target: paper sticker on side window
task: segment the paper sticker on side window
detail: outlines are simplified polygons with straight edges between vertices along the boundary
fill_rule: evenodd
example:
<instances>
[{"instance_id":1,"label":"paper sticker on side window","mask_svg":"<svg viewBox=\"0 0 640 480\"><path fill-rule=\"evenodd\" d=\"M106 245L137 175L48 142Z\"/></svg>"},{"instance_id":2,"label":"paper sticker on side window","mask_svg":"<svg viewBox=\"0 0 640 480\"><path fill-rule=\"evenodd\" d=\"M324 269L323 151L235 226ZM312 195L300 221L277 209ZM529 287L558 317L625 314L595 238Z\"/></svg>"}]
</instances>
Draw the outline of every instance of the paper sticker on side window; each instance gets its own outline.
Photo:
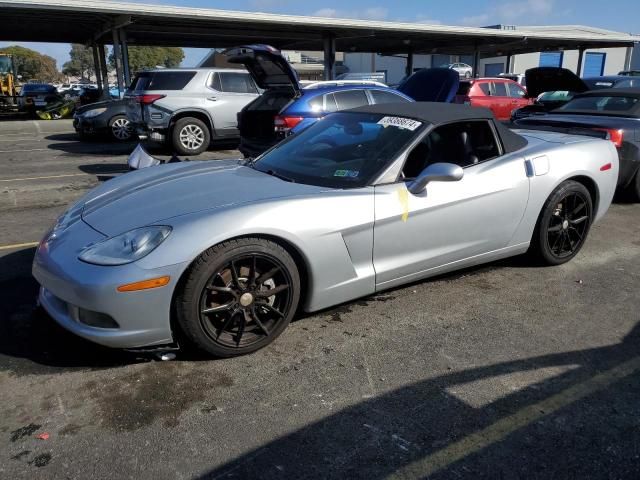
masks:
<instances>
[{"instance_id":1,"label":"paper sticker on side window","mask_svg":"<svg viewBox=\"0 0 640 480\"><path fill-rule=\"evenodd\" d=\"M413 131L422 125L422 122L407 118L399 117L393 117L385 116L376 123L384 127L391 126L407 129Z\"/></svg>"}]
</instances>

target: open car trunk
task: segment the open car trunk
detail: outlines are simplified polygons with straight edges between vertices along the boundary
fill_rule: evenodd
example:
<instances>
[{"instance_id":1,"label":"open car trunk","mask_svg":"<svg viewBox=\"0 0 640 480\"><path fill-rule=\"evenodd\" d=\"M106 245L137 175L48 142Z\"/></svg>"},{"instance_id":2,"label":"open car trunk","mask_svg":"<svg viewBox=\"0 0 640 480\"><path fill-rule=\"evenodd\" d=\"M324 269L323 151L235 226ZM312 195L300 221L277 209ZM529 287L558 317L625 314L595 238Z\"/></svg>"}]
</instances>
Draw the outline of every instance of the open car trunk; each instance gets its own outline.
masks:
<instances>
[{"instance_id":1,"label":"open car trunk","mask_svg":"<svg viewBox=\"0 0 640 480\"><path fill-rule=\"evenodd\" d=\"M280 141L282 137L276 134L274 120L281 110L295 98L297 94L294 90L287 88L278 88L267 91L243 108L238 114L238 127L240 134L240 144L239 149L245 157L255 157Z\"/></svg>"},{"instance_id":2,"label":"open car trunk","mask_svg":"<svg viewBox=\"0 0 640 480\"><path fill-rule=\"evenodd\" d=\"M283 108L293 99L301 95L297 74L291 66L278 50L268 45L256 44L231 48L224 51L229 63L240 64L244 65L250 73L257 85L265 91L262 95L246 106L238 115L238 126L241 139L239 150L247 157L254 157L262 153L280 140L275 131L274 119Z\"/></svg>"}]
</instances>

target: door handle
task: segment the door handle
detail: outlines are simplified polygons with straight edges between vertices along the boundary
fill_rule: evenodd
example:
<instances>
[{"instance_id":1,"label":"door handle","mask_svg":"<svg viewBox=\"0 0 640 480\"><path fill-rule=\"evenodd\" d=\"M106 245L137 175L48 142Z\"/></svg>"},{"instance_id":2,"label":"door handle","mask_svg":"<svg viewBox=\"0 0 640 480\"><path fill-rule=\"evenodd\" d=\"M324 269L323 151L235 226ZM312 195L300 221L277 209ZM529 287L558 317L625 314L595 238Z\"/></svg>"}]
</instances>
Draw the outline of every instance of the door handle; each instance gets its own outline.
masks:
<instances>
[{"instance_id":1,"label":"door handle","mask_svg":"<svg viewBox=\"0 0 640 480\"><path fill-rule=\"evenodd\" d=\"M210 96L212 97L207 97L207 100L213 101L217 101L217 97L215 96Z\"/></svg>"}]
</instances>

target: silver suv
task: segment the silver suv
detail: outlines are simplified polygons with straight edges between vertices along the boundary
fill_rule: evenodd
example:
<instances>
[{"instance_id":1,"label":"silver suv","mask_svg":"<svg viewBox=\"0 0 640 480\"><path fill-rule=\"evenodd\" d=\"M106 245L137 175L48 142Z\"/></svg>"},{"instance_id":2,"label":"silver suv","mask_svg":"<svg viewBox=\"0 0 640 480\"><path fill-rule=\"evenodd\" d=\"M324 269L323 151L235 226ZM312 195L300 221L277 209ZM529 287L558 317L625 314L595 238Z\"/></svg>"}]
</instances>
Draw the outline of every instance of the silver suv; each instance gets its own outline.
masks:
<instances>
[{"instance_id":1,"label":"silver suv","mask_svg":"<svg viewBox=\"0 0 640 480\"><path fill-rule=\"evenodd\" d=\"M174 151L182 155L196 155L206 150L212 140L230 139L239 137L237 125L237 114L246 105L258 97L259 91L253 79L246 70L211 68L195 68L193 69L160 69L141 72L134 79L126 95L128 99L127 115L140 138L161 142L167 141Z\"/></svg>"}]
</instances>

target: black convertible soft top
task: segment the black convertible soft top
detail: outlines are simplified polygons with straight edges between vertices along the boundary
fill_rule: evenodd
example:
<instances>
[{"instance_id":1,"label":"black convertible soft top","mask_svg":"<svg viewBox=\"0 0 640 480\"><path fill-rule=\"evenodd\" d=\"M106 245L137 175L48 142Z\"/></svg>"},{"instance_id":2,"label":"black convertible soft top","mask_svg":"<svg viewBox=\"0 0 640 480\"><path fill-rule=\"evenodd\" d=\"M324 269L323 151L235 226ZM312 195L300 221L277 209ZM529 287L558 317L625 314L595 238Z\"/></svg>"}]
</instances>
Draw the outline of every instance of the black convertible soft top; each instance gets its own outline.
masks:
<instances>
[{"instance_id":1,"label":"black convertible soft top","mask_svg":"<svg viewBox=\"0 0 640 480\"><path fill-rule=\"evenodd\" d=\"M437 126L443 124L459 121L472 120L493 120L503 146L505 153L513 152L526 146L528 142L525 138L513 132L499 122L495 122L493 114L489 109L478 107L472 107L468 105L432 102L404 102L400 103L388 103L367 105L348 110L348 112L370 113L391 116L407 117Z\"/></svg>"},{"instance_id":2,"label":"black convertible soft top","mask_svg":"<svg viewBox=\"0 0 640 480\"><path fill-rule=\"evenodd\" d=\"M550 112L550 114L572 114L576 113L584 115L590 114L630 118L640 118L640 101L637 102L629 108L624 108L620 110L605 107L598 110L577 110L571 109L571 101L579 98L600 97L623 97L634 98L640 100L640 92L640 88L612 88L610 89L601 89L588 91L574 96L572 100L560 109Z\"/></svg>"}]
</instances>

